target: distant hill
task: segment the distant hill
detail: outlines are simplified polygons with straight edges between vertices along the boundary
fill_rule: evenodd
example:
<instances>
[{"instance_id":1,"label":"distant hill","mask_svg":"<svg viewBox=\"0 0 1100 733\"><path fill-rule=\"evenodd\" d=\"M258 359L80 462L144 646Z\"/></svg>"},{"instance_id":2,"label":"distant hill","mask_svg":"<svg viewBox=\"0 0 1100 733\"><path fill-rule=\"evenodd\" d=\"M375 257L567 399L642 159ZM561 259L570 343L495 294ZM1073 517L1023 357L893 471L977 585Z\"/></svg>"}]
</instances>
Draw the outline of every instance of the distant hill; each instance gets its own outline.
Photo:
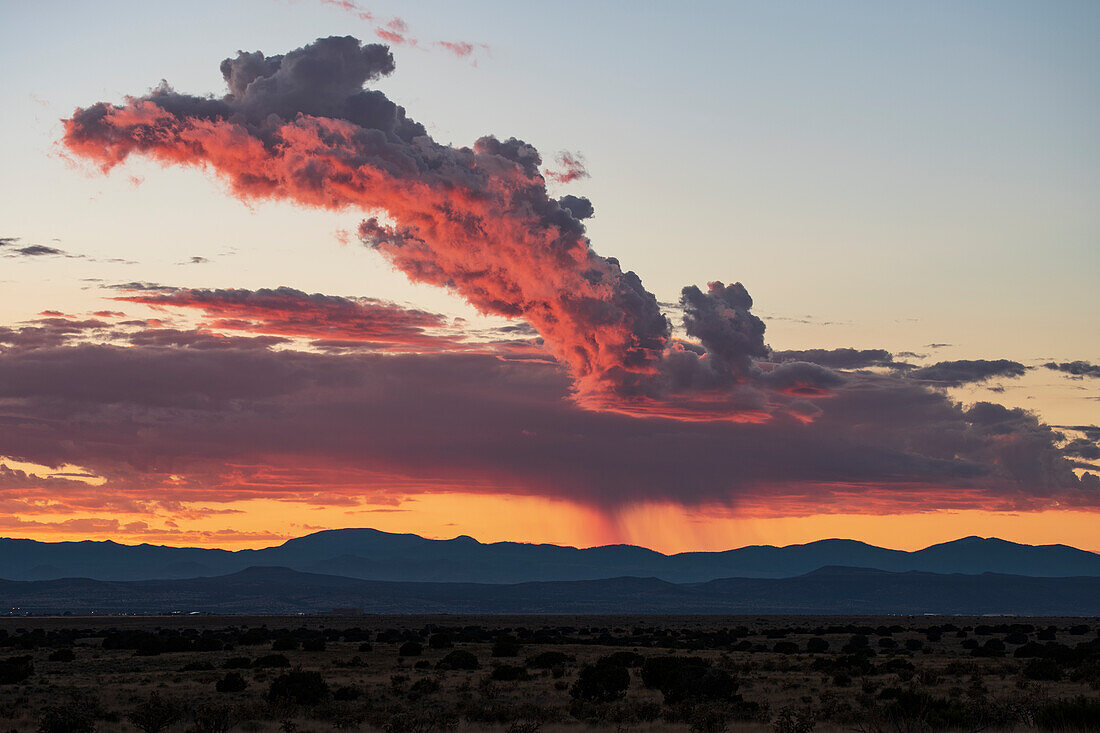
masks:
<instances>
[{"instance_id":1,"label":"distant hill","mask_svg":"<svg viewBox=\"0 0 1100 733\"><path fill-rule=\"evenodd\" d=\"M118 581L67 579L40 581L0 581L0 606L26 613L138 613L205 612L227 614L281 614L326 612L336 608L358 608L370 613L531 614L897 614L1087 616L1100 615L1100 577L1040 578L994 574L969 575L916 572L894 573L868 569L826 567L798 577L777 579L729 578L700 583L675 584L654 578L635 578L499 584L382 582L300 572L285 568L256 567L225 576L174 580Z\"/></svg>"},{"instance_id":2,"label":"distant hill","mask_svg":"<svg viewBox=\"0 0 1100 733\"><path fill-rule=\"evenodd\" d=\"M321 531L264 549L234 551L86 541L51 543L22 539L0 539L0 577L12 580L43 580L70 577L116 580L172 579L224 575L257 566L280 566L304 572L389 581L504 583L587 580L629 576L655 578L674 583L696 583L722 578L778 578L799 576L826 566L860 567L886 571L977 574L986 572L1037 577L1100 576L1100 555L1064 545L1029 546L992 538L969 537L911 552L886 549L851 540L831 539L787 547L751 546L719 552L697 552L668 555L626 544L582 549L554 545L507 542L484 544L465 536L447 540L431 540L411 534L391 534L368 528Z\"/></svg>"}]
</instances>

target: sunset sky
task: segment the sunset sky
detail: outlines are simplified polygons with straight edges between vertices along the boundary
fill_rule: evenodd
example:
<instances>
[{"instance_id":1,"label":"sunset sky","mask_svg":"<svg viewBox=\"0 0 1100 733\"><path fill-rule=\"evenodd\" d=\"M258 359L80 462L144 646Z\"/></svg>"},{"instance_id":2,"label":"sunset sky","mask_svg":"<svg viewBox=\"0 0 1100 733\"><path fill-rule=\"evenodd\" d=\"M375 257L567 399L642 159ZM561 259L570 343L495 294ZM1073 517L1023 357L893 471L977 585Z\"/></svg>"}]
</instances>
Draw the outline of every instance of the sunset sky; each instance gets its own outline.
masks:
<instances>
[{"instance_id":1,"label":"sunset sky","mask_svg":"<svg viewBox=\"0 0 1100 733\"><path fill-rule=\"evenodd\" d=\"M0 3L0 53L6 70L0 138L0 537L259 548L316 530L342 527L584 546L627 542L669 552L847 537L906 550L971 534L1100 550L1100 54L1100 6L1093 2L850 3L372 2L297 0Z\"/></svg>"}]
</instances>

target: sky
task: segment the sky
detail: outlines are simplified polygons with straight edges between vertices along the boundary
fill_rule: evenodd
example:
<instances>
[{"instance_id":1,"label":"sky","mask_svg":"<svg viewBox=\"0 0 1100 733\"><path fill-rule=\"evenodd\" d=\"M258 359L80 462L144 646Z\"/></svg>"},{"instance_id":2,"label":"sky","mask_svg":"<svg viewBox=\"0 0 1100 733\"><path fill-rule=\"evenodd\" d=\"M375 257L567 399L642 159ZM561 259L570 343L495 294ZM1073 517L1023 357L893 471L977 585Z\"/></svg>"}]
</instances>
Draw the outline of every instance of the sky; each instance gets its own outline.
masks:
<instances>
[{"instance_id":1,"label":"sky","mask_svg":"<svg viewBox=\"0 0 1100 733\"><path fill-rule=\"evenodd\" d=\"M1100 307L1100 205L1100 7L1091 2L854 3L381 3L333 1L0 3L0 58L9 71L0 102L0 535L53 541L89 539L234 548L265 546L320 529L366 526L396 532L588 546L624 542L675 552L847 537L906 550L969 535L1100 549Z\"/></svg>"}]
</instances>

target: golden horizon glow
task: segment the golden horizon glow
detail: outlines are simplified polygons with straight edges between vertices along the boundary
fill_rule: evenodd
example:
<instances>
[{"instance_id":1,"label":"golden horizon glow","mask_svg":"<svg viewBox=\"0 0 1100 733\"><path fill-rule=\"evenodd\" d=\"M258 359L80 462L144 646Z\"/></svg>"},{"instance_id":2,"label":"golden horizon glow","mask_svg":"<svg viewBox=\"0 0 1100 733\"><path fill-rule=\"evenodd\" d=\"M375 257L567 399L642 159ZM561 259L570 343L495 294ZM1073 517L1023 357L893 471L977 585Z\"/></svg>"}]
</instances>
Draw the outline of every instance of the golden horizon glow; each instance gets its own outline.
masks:
<instances>
[{"instance_id":1,"label":"golden horizon glow","mask_svg":"<svg viewBox=\"0 0 1100 733\"><path fill-rule=\"evenodd\" d=\"M387 532L415 534L432 539L448 539L465 534L485 543L505 541L585 547L628 543L666 553L727 550L752 545L791 545L831 538L852 539L885 548L910 551L972 535L991 536L1025 544L1065 544L1093 552L1100 552L1096 512L1065 510L1011 513L968 510L894 514L820 514L780 517L738 516L726 508L647 504L610 512L565 501L526 496L438 493L417 495L385 505L319 507L267 500L225 503L212 507L194 506L173 516L116 515L108 517L91 513L14 515L15 523L0 528L0 534L50 542L109 539L124 544L144 543L228 549L258 549L321 530L367 527Z\"/></svg>"}]
</instances>

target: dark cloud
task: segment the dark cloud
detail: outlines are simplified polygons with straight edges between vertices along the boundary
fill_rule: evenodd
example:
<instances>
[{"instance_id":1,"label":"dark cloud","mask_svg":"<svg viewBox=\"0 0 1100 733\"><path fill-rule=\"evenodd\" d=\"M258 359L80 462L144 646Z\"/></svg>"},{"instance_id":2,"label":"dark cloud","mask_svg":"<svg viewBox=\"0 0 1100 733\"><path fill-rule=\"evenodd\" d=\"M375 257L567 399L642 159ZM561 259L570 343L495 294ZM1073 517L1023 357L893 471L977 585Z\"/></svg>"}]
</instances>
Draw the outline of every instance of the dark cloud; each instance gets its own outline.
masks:
<instances>
[{"instance_id":1,"label":"dark cloud","mask_svg":"<svg viewBox=\"0 0 1100 733\"><path fill-rule=\"evenodd\" d=\"M999 360L966 360L944 361L928 366L913 370L908 373L910 378L931 382L945 386L959 386L963 384L978 382L995 377L1020 377L1028 370L1023 364L1013 361L1001 359Z\"/></svg>"},{"instance_id":2,"label":"dark cloud","mask_svg":"<svg viewBox=\"0 0 1100 733\"><path fill-rule=\"evenodd\" d=\"M793 361L805 361L836 369L857 369L888 364L894 359L887 350L876 349L834 348L836 349L816 349L772 351L770 358L778 362Z\"/></svg>"},{"instance_id":3,"label":"dark cloud","mask_svg":"<svg viewBox=\"0 0 1100 733\"><path fill-rule=\"evenodd\" d=\"M1100 365L1090 363L1090 362L1078 360L1079 361L1065 362L1060 363L1054 362L1050 362L1043 365L1048 369L1059 371L1071 375L1081 377L1095 377L1100 378Z\"/></svg>"},{"instance_id":4,"label":"dark cloud","mask_svg":"<svg viewBox=\"0 0 1100 733\"><path fill-rule=\"evenodd\" d=\"M449 324L443 315L403 307L393 303L369 298L353 298L307 293L288 287L252 290L240 289L180 289L155 286L138 288L113 299L159 307L198 309L207 317L206 328L236 330L288 337L301 337L331 341L368 342L391 348L460 349L462 338L457 333L441 333Z\"/></svg>"},{"instance_id":5,"label":"dark cloud","mask_svg":"<svg viewBox=\"0 0 1100 733\"><path fill-rule=\"evenodd\" d=\"M780 514L834 509L875 512L971 507L1011 509L1100 505L1100 488L1076 477L1057 446L1060 436L1025 412L982 402L964 411L941 394L885 376L862 373L833 383L828 408L810 422L777 414L764 424L648 418L584 410L567 400L570 379L554 364L506 362L488 355L330 355L247 347L210 349L81 345L0 353L0 454L45 465L74 464L108 480L99 494L145 501L169 493L178 501L224 501L256 497L290 498L323 494L327 502L374 492L450 490L539 494L607 507L644 501L722 502ZM824 370L821 366L791 361L782 368ZM80 491L76 483L49 490ZM23 482L18 496L35 496Z\"/></svg>"},{"instance_id":6,"label":"dark cloud","mask_svg":"<svg viewBox=\"0 0 1100 733\"><path fill-rule=\"evenodd\" d=\"M1066 455L1092 460L1100 459L1100 446L1096 443L1098 441L1082 438L1072 440L1062 448L1062 452Z\"/></svg>"},{"instance_id":7,"label":"dark cloud","mask_svg":"<svg viewBox=\"0 0 1100 733\"><path fill-rule=\"evenodd\" d=\"M71 255L57 248L38 244L21 247L12 248L10 256L20 255L27 257L53 256L74 257L80 256Z\"/></svg>"},{"instance_id":8,"label":"dark cloud","mask_svg":"<svg viewBox=\"0 0 1100 733\"><path fill-rule=\"evenodd\" d=\"M166 476L184 477L172 489L185 496L323 495L327 503L371 489L503 491L558 496L603 507L647 500L744 503L775 513L842 507L862 511L1097 506L1100 483L1091 473L1079 479L1060 447L1065 438L1028 413L982 402L964 409L934 387L1022 374L1024 366L1007 360L945 362L904 373L834 372L828 363L865 363L876 351L836 350L770 364L764 324L741 283L684 287L680 303L686 340L674 336L671 322L637 275L592 249L584 223L593 210L586 198L549 196L536 147L516 138L482 137L470 148L439 144L396 103L362 85L394 70L386 47L334 36L282 55L242 52L220 66L229 92L220 98L183 95L163 85L145 97L80 109L64 124L68 149L108 169L136 153L163 163L204 166L226 178L234 194L246 199L281 199L316 208L385 213L360 224L360 238L412 280L447 288L484 313L518 319L534 328L558 364L547 364L524 343L520 361L501 358L505 347L486 353L438 353L418 346L418 354L364 353L358 348L399 332L417 340L444 325L426 314L374 301L279 290L186 291L138 282L125 297L151 306L201 309L207 330L241 330L279 338L304 337L329 354L269 348L277 343L153 326L129 337L129 348L85 344L0 352L0 453L52 465L68 462L109 477L110 489L148 493L162 488Z\"/></svg>"},{"instance_id":9,"label":"dark cloud","mask_svg":"<svg viewBox=\"0 0 1100 733\"><path fill-rule=\"evenodd\" d=\"M0 349L34 349L60 346L71 342L80 337L104 331L111 324L97 319L71 319L49 311L44 312L48 317L36 319L16 328L0 327Z\"/></svg>"}]
</instances>

